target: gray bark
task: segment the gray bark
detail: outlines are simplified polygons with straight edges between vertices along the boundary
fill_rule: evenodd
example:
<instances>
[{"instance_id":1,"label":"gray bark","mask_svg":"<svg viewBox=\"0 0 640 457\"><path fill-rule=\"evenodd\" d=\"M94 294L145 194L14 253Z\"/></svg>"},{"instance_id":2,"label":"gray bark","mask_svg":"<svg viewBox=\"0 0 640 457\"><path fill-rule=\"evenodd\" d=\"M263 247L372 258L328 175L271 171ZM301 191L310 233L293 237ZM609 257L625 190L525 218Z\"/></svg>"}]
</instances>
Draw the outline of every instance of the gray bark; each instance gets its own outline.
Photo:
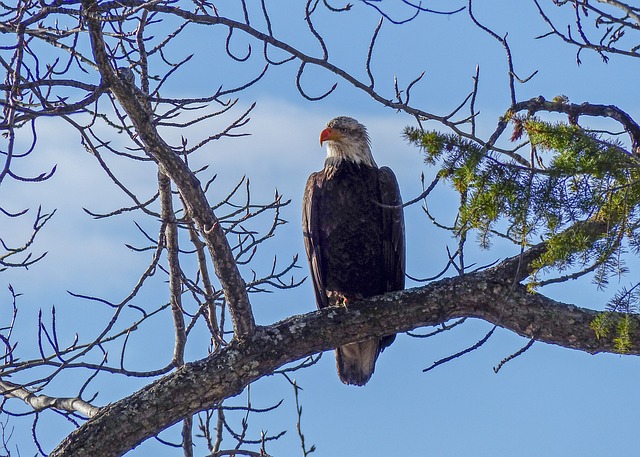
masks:
<instances>
[{"instance_id":1,"label":"gray bark","mask_svg":"<svg viewBox=\"0 0 640 457\"><path fill-rule=\"evenodd\" d=\"M495 268L464 276L440 280L426 286L388 294L352 304L348 308L336 307L292 317L269 326L257 327L251 335L240 340L233 340L229 345L205 359L188 364L128 397L106 407L92 419L68 436L50 456L57 457L96 455L107 457L121 455L150 437L185 417L210 407L224 399L239 394L247 385L287 363L352 342L370 337L406 331L422 326L441 324L451 319L465 316L479 318L529 338L591 353L615 352L614 336L598 338L590 325L599 312L555 301L543 295L529 293L524 286L506 277L505 270L513 271L524 257L507 259ZM633 321L629 354L640 355L640 316L630 316Z\"/></svg>"}]
</instances>

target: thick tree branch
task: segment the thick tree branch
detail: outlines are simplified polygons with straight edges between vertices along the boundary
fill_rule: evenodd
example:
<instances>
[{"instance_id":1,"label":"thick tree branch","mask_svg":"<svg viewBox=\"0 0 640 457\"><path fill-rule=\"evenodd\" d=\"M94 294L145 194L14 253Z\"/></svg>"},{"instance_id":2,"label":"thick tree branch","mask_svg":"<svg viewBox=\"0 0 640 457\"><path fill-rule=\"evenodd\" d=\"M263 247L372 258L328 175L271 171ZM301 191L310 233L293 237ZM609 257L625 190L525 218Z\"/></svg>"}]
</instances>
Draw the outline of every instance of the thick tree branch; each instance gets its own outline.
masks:
<instances>
[{"instance_id":1,"label":"thick tree branch","mask_svg":"<svg viewBox=\"0 0 640 457\"><path fill-rule=\"evenodd\" d=\"M530 294L523 285L492 277L492 272L499 272L502 266L465 276L441 280L423 287L392 293L343 307L330 308L290 318L267 327L257 327L255 333L240 341L236 340L207 359L188 364L130 396L105 408L94 418L66 438L50 456L61 457L96 455L99 449L101 457L118 456L182 418L210 407L221 400L239 394L245 386L287 363L367 337L406 331L422 326L441 324L451 319L468 316L482 319L528 338L592 353L615 352L614 336L598 338L590 326L599 312L557 302L540 294ZM632 321L629 354L640 355L640 316L629 316Z\"/></svg>"}]
</instances>

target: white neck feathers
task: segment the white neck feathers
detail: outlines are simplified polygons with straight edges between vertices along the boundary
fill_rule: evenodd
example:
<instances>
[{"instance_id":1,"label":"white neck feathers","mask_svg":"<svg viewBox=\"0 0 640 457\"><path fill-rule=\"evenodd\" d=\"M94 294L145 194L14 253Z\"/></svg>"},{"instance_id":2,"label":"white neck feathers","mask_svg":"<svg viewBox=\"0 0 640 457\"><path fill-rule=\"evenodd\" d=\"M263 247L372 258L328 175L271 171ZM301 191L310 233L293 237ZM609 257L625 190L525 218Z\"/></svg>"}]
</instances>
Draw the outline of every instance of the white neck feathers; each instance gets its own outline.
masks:
<instances>
[{"instance_id":1,"label":"white neck feathers","mask_svg":"<svg viewBox=\"0 0 640 457\"><path fill-rule=\"evenodd\" d=\"M327 158L329 162L337 163L343 160L347 160L359 165L361 164L372 167L377 168L369 146L367 142L359 142L355 143L351 142L341 142L327 141Z\"/></svg>"}]
</instances>

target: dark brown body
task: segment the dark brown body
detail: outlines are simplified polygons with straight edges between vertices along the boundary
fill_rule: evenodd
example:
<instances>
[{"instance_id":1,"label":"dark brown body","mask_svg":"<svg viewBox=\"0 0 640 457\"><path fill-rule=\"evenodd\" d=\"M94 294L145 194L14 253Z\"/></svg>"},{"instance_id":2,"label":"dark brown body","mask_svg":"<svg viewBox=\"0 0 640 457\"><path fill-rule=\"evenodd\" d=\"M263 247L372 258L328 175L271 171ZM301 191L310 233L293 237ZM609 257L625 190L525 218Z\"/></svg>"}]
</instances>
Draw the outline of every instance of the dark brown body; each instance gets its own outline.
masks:
<instances>
[{"instance_id":1,"label":"dark brown body","mask_svg":"<svg viewBox=\"0 0 640 457\"><path fill-rule=\"evenodd\" d=\"M344 304L350 301L403 289L405 262L404 227L399 188L393 172L387 167L379 168L356 164L346 160L335 162L328 161L323 170L311 175L307 183L303 204L303 228L317 304L319 308ZM348 384L364 385L372 375L379 352L393 341L395 334L378 339L373 339L344 346L336 350L338 373L342 381Z\"/></svg>"}]
</instances>

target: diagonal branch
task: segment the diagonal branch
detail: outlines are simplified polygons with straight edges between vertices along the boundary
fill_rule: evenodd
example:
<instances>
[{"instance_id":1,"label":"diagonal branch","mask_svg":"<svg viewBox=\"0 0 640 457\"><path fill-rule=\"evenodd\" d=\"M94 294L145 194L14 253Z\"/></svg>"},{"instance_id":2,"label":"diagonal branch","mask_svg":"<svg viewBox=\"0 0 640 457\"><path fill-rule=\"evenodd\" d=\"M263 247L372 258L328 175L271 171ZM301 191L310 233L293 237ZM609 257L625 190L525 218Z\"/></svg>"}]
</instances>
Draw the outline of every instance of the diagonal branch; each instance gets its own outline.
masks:
<instances>
[{"instance_id":1,"label":"diagonal branch","mask_svg":"<svg viewBox=\"0 0 640 457\"><path fill-rule=\"evenodd\" d=\"M98 413L99 409L79 398L60 398L43 395L37 395L22 386L6 381L0 381L0 394L9 398L17 398L22 400L36 411L39 411L50 408L70 412L78 412L89 418L93 417Z\"/></svg>"},{"instance_id":2,"label":"diagonal branch","mask_svg":"<svg viewBox=\"0 0 640 457\"><path fill-rule=\"evenodd\" d=\"M640 26L640 19L639 8L630 6L630 5L617 0L597 0L598 2L610 5L621 10L639 26Z\"/></svg>"},{"instance_id":3,"label":"diagonal branch","mask_svg":"<svg viewBox=\"0 0 640 457\"><path fill-rule=\"evenodd\" d=\"M103 80L117 99L130 118L141 140L145 145L146 152L158 162L160 168L176 185L207 245L214 264L215 271L225 292L234 325L235 334L240 337L251 334L256 327L244 281L239 272L230 247L220 224L209 204L199 181L187 165L164 141L159 134L153 122L153 116L145 99L141 101L142 95L134 86L120 79L111 64L103 37L100 18L95 13L98 7L96 0L83 0L83 9L88 28L94 56Z\"/></svg>"}]
</instances>

